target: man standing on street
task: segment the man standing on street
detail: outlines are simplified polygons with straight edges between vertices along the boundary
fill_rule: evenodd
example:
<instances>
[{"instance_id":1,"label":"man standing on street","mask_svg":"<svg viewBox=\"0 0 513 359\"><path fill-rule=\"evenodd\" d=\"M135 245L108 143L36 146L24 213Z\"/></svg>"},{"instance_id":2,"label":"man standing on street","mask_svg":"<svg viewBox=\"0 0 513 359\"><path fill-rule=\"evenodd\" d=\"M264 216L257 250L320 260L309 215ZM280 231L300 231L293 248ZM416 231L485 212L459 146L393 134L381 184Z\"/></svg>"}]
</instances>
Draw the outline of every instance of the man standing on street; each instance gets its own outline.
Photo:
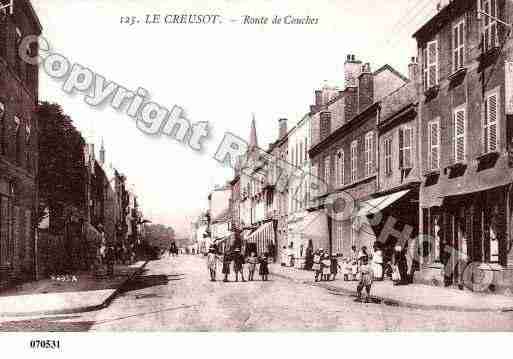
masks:
<instances>
[{"instance_id":1,"label":"man standing on street","mask_svg":"<svg viewBox=\"0 0 513 359\"><path fill-rule=\"evenodd\" d=\"M234 263L234 270L235 274L236 282L238 282L238 275L240 272L242 281L245 282L243 270L245 259L239 248L236 248L234 252L234 259L233 257Z\"/></svg>"}]
</instances>

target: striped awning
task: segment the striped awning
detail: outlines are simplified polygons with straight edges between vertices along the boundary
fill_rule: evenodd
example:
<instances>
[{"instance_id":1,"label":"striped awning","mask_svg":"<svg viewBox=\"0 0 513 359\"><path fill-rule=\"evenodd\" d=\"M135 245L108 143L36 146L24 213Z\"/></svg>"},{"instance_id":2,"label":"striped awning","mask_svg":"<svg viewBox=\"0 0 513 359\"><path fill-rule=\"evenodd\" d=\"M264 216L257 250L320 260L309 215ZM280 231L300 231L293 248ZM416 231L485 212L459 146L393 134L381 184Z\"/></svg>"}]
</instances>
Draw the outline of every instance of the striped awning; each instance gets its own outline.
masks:
<instances>
[{"instance_id":1,"label":"striped awning","mask_svg":"<svg viewBox=\"0 0 513 359\"><path fill-rule=\"evenodd\" d=\"M270 221L261 225L252 233L248 236L245 238L246 243L257 243L258 239L263 238L261 239L266 239L271 242L274 243L274 230L273 223L274 222Z\"/></svg>"}]
</instances>

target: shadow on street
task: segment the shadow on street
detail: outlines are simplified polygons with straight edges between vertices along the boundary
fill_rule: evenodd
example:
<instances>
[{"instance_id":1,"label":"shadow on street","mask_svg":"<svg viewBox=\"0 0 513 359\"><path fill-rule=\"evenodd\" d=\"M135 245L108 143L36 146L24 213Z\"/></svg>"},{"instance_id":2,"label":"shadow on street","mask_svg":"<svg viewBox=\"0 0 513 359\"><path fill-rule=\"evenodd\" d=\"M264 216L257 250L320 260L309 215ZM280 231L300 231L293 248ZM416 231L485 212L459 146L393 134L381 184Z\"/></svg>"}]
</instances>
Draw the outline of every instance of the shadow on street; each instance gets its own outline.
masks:
<instances>
[{"instance_id":1,"label":"shadow on street","mask_svg":"<svg viewBox=\"0 0 513 359\"><path fill-rule=\"evenodd\" d=\"M170 281L178 281L183 280L182 275L166 275L162 274L156 275L145 275L143 274L138 276L123 286L120 291L120 296L130 292L152 287L161 286L167 285Z\"/></svg>"}]
</instances>

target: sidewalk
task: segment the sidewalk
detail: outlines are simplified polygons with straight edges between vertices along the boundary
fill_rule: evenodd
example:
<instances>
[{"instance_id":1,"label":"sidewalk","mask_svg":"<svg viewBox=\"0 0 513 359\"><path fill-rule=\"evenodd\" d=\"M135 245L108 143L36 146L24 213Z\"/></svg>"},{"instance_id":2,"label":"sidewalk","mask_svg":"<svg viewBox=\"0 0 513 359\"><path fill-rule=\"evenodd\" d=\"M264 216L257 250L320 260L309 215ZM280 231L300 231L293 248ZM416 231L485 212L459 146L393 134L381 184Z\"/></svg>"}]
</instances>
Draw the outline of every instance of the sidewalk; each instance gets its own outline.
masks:
<instances>
[{"instance_id":1,"label":"sidewalk","mask_svg":"<svg viewBox=\"0 0 513 359\"><path fill-rule=\"evenodd\" d=\"M142 271L147 262L141 261L129 266L115 265L114 276L98 279L90 272L80 272L63 280L58 278L41 280L27 283L0 292L0 317L9 317L39 315L69 314L99 309L109 304L126 282Z\"/></svg>"},{"instance_id":2,"label":"sidewalk","mask_svg":"<svg viewBox=\"0 0 513 359\"><path fill-rule=\"evenodd\" d=\"M462 291L457 289L437 287L419 284L413 284L402 286L393 286L392 281L377 281L373 283L371 294L373 298L382 303L412 308L472 312L498 312L513 311L513 298L505 295L476 293L466 290ZM314 282L314 272L287 267L282 267L276 264L270 266L271 274L300 283L313 285L348 295L356 296L357 281L345 281L341 278L327 282Z\"/></svg>"}]
</instances>

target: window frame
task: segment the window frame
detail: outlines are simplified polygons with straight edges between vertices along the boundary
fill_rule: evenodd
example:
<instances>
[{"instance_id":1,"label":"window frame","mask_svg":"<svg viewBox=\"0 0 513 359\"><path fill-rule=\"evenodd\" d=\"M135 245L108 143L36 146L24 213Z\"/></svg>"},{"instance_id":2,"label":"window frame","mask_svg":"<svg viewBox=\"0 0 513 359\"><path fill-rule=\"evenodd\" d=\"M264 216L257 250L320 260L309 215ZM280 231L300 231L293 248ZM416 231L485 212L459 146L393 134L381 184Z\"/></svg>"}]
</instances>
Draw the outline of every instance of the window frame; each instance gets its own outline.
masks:
<instances>
[{"instance_id":1,"label":"window frame","mask_svg":"<svg viewBox=\"0 0 513 359\"><path fill-rule=\"evenodd\" d=\"M353 140L350 145L351 170L350 172L351 176L351 183L355 183L358 179L358 173L357 169L358 159L358 153L357 149L358 145L358 140Z\"/></svg>"},{"instance_id":2,"label":"window frame","mask_svg":"<svg viewBox=\"0 0 513 359\"><path fill-rule=\"evenodd\" d=\"M373 156L374 148L374 131L370 131L365 134L364 151L365 173L366 177L370 177L374 172L373 164L374 154Z\"/></svg>"},{"instance_id":3,"label":"window frame","mask_svg":"<svg viewBox=\"0 0 513 359\"><path fill-rule=\"evenodd\" d=\"M499 46L498 31L498 22L492 17L498 18L498 0L477 0L481 2L481 11L491 16L483 15L482 17L483 21L482 26L482 30L481 34L482 38L482 44L483 52L489 51ZM495 39L495 43L492 43L492 38ZM494 8L492 8L492 4L496 4Z\"/></svg>"},{"instance_id":4,"label":"window frame","mask_svg":"<svg viewBox=\"0 0 513 359\"><path fill-rule=\"evenodd\" d=\"M439 84L439 57L438 40L437 39L426 42L425 48L422 49L423 55L423 68L424 90L426 91L435 86ZM431 44L435 44L435 57L434 62L431 58L429 49ZM434 75L434 80L431 76L431 72L430 71L433 66L435 68Z\"/></svg>"},{"instance_id":5,"label":"window frame","mask_svg":"<svg viewBox=\"0 0 513 359\"><path fill-rule=\"evenodd\" d=\"M452 30L452 51L453 71L454 73L461 69L465 67L466 55L465 51L466 47L466 19L464 18L458 21L453 25Z\"/></svg>"},{"instance_id":6,"label":"window frame","mask_svg":"<svg viewBox=\"0 0 513 359\"><path fill-rule=\"evenodd\" d=\"M327 154L324 158L324 180L328 187L331 185L331 158L330 154Z\"/></svg>"},{"instance_id":7,"label":"window frame","mask_svg":"<svg viewBox=\"0 0 513 359\"><path fill-rule=\"evenodd\" d=\"M392 149L393 141L391 137L389 137L384 139L384 172L385 176L390 176L392 173Z\"/></svg>"},{"instance_id":8,"label":"window frame","mask_svg":"<svg viewBox=\"0 0 513 359\"><path fill-rule=\"evenodd\" d=\"M399 128L399 168L402 169L413 168L413 129L411 125L407 125ZM405 158L406 158L405 154L407 151L409 162L405 164ZM406 143L405 139L408 138L408 145L404 144ZM408 131L409 136L404 135Z\"/></svg>"},{"instance_id":9,"label":"window frame","mask_svg":"<svg viewBox=\"0 0 513 359\"><path fill-rule=\"evenodd\" d=\"M345 181L345 170L344 166L345 158L345 154L343 149L339 149L336 153L335 158L335 182L337 187L340 187L344 185Z\"/></svg>"}]
</instances>

